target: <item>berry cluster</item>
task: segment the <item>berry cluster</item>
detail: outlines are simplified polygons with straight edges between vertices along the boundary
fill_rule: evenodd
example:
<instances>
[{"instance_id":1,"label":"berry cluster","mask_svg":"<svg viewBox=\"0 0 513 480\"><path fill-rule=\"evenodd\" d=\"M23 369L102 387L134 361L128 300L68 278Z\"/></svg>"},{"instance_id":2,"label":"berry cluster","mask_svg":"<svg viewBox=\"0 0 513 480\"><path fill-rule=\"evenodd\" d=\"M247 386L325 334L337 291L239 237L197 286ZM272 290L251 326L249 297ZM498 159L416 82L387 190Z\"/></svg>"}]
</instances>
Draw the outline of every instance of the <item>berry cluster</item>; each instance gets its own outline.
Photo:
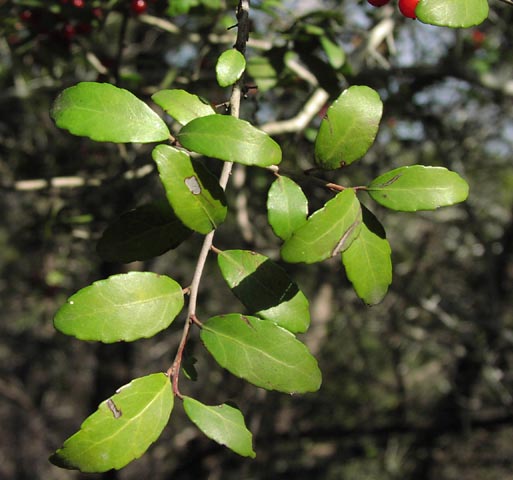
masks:
<instances>
[{"instance_id":1,"label":"berry cluster","mask_svg":"<svg viewBox=\"0 0 513 480\"><path fill-rule=\"evenodd\" d=\"M416 18L415 10L420 0L398 0L398 6L401 13L406 17L414 19ZM367 0L369 4L370 4L376 7L380 7L388 4L391 0Z\"/></svg>"}]
</instances>

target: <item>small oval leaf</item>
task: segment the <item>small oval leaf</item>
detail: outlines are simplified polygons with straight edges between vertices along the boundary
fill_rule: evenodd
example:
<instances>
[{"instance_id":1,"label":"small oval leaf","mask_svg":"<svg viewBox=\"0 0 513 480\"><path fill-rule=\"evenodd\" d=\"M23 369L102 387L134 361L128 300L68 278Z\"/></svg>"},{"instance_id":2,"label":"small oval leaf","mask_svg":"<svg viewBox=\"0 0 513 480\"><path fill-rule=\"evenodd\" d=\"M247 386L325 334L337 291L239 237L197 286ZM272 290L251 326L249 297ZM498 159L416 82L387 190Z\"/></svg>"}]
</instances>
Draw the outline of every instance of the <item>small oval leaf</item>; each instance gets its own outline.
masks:
<instances>
[{"instance_id":1,"label":"small oval leaf","mask_svg":"<svg viewBox=\"0 0 513 480\"><path fill-rule=\"evenodd\" d=\"M270 390L274 390L290 393L299 393L315 391L320 388L321 380L321 373L315 359L310 353L305 345L298 341L293 334L272 322L238 314L230 314L210 318L203 326L200 335L205 346L219 364L233 374L257 386Z\"/></svg>"},{"instance_id":2,"label":"small oval leaf","mask_svg":"<svg viewBox=\"0 0 513 480\"><path fill-rule=\"evenodd\" d=\"M378 203L392 210L413 212L420 210L434 210L440 207L452 205L467 200L469 188L468 184L456 173L441 167L433 167L418 165L397 168L382 175L372 181L368 188L369 195Z\"/></svg>"},{"instance_id":3,"label":"small oval leaf","mask_svg":"<svg viewBox=\"0 0 513 480\"><path fill-rule=\"evenodd\" d=\"M72 295L56 314L54 321L55 328L65 334L70 335L82 340L90 340L111 343L121 341L132 341L142 338L147 338L168 327L182 309L184 304L182 289L178 283L169 277L149 272L131 272L124 274L114 275L105 280L98 281Z\"/></svg>"},{"instance_id":4,"label":"small oval leaf","mask_svg":"<svg viewBox=\"0 0 513 480\"><path fill-rule=\"evenodd\" d=\"M214 110L209 103L199 97L184 90L177 89L171 90L162 90L152 95L152 100L181 125L185 125L192 120L199 117L215 114Z\"/></svg>"},{"instance_id":5,"label":"small oval leaf","mask_svg":"<svg viewBox=\"0 0 513 480\"><path fill-rule=\"evenodd\" d=\"M415 13L418 19L423 22L431 25L444 26L454 28L467 28L481 23L488 17L489 9L488 0L421 0L416 8Z\"/></svg>"},{"instance_id":6,"label":"small oval leaf","mask_svg":"<svg viewBox=\"0 0 513 480\"><path fill-rule=\"evenodd\" d=\"M189 418L207 437L228 448L242 456L254 458L256 455L252 446L252 434L247 428L242 413L237 409L229 405L225 404L214 406L208 406L190 397L185 396L183 399L184 410Z\"/></svg>"},{"instance_id":7,"label":"small oval leaf","mask_svg":"<svg viewBox=\"0 0 513 480\"><path fill-rule=\"evenodd\" d=\"M156 257L180 245L193 232L182 224L166 201L161 201L141 206L125 213L105 230L97 245L97 252L105 261L127 263L135 261L141 261Z\"/></svg>"},{"instance_id":8,"label":"small oval leaf","mask_svg":"<svg viewBox=\"0 0 513 480\"><path fill-rule=\"evenodd\" d=\"M238 250L222 251L218 256L218 263L223 277L232 291L250 312L262 318L273 321L284 328L294 333L306 332L310 322L309 303L305 296L282 268L265 256L250 251Z\"/></svg>"},{"instance_id":9,"label":"small oval leaf","mask_svg":"<svg viewBox=\"0 0 513 480\"><path fill-rule=\"evenodd\" d=\"M58 127L67 130L74 135L85 136L100 142L108 142L125 143L132 142L143 143L163 141L169 138L170 134L166 125L160 117L147 105L130 92L106 83L82 82L74 86L66 89L57 97L52 108L51 115Z\"/></svg>"},{"instance_id":10,"label":"small oval leaf","mask_svg":"<svg viewBox=\"0 0 513 480\"><path fill-rule=\"evenodd\" d=\"M244 55L236 49L230 49L222 53L218 59L216 66L216 73L218 84L222 87L226 87L231 85L241 78L246 66L246 63Z\"/></svg>"},{"instance_id":11,"label":"small oval leaf","mask_svg":"<svg viewBox=\"0 0 513 480\"><path fill-rule=\"evenodd\" d=\"M280 164L282 156L280 147L270 136L254 127L250 123L231 116L219 115L211 115L195 119L182 128L177 137L180 143L189 150L226 161L241 163L247 165L253 165L263 167Z\"/></svg>"},{"instance_id":12,"label":"small oval leaf","mask_svg":"<svg viewBox=\"0 0 513 480\"><path fill-rule=\"evenodd\" d=\"M362 215L360 204L353 189L346 189L327 202L324 207L314 213L308 218L307 222L296 230L289 239L285 241L281 249L281 255L284 260L290 263L302 262L307 263L319 262L335 255L346 249L357 236L361 226Z\"/></svg>"},{"instance_id":13,"label":"small oval leaf","mask_svg":"<svg viewBox=\"0 0 513 480\"><path fill-rule=\"evenodd\" d=\"M326 115L321 124L315 143L315 160L317 165L325 169L336 169L348 165L362 157L368 150L374 141L378 130L383 108L381 100L377 92L367 86L352 86L343 92L338 98L328 109Z\"/></svg>"},{"instance_id":14,"label":"small oval leaf","mask_svg":"<svg viewBox=\"0 0 513 480\"><path fill-rule=\"evenodd\" d=\"M168 200L177 216L187 227L202 234L206 234L216 228L224 221L227 211L225 194L218 182L217 178L198 161L191 159L187 153L166 145L159 145L153 149L152 156L158 167L160 177L165 189Z\"/></svg>"},{"instance_id":15,"label":"small oval leaf","mask_svg":"<svg viewBox=\"0 0 513 480\"><path fill-rule=\"evenodd\" d=\"M267 202L268 220L275 234L283 240L287 240L292 234L296 230L306 222L308 211L308 201L300 186L287 177L279 176L273 183L269 189Z\"/></svg>"},{"instance_id":16,"label":"small oval leaf","mask_svg":"<svg viewBox=\"0 0 513 480\"><path fill-rule=\"evenodd\" d=\"M320 38L320 43L326 55L331 66L335 69L339 69L344 65L346 56L344 50L334 41L328 37L323 34Z\"/></svg>"},{"instance_id":17,"label":"small oval leaf","mask_svg":"<svg viewBox=\"0 0 513 480\"><path fill-rule=\"evenodd\" d=\"M74 469L84 472L103 472L113 469L120 469L141 456L159 436L168 422L173 406L174 398L168 377L161 372L132 380L129 384L118 389L116 394L99 405L98 410L84 421L79 431L65 441L62 447L50 457L50 461L61 468Z\"/></svg>"},{"instance_id":18,"label":"small oval leaf","mask_svg":"<svg viewBox=\"0 0 513 480\"><path fill-rule=\"evenodd\" d=\"M363 209L363 224L359 235L341 255L346 274L357 294L366 304L371 305L379 303L384 297L392 280L392 272L391 249L389 243L385 237L383 229L375 217L367 209ZM372 227L377 224L377 228Z\"/></svg>"}]
</instances>

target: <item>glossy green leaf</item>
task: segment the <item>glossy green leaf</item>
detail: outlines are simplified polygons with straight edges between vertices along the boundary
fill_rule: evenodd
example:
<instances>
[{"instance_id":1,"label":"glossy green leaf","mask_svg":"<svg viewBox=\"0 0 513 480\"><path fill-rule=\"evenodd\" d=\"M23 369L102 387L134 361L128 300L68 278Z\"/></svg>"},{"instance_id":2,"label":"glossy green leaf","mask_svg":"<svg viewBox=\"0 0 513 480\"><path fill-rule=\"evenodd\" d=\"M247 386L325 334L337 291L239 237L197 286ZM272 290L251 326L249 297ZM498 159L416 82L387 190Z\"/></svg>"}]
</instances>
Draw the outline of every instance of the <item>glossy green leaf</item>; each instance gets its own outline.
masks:
<instances>
[{"instance_id":1,"label":"glossy green leaf","mask_svg":"<svg viewBox=\"0 0 513 480\"><path fill-rule=\"evenodd\" d=\"M221 252L218 256L218 263L223 277L232 291L246 307L250 313L272 321L294 333L305 332L309 326L310 320L309 306L308 301L304 295L283 269L267 257L250 251L240 250L228 250Z\"/></svg>"},{"instance_id":2,"label":"glossy green leaf","mask_svg":"<svg viewBox=\"0 0 513 480\"><path fill-rule=\"evenodd\" d=\"M97 410L83 422L79 431L65 441L62 447L50 457L50 461L61 468L76 469L85 472L103 472L113 469L120 469L141 456L159 436L168 422L173 406L174 398L168 377L161 372L132 380L129 384L118 389L116 394L100 404Z\"/></svg>"},{"instance_id":3,"label":"glossy green leaf","mask_svg":"<svg viewBox=\"0 0 513 480\"><path fill-rule=\"evenodd\" d=\"M205 346L219 364L233 374L257 386L270 390L276 390L288 393L298 393L314 391L320 389L321 379L321 373L315 359L310 353L305 345L300 342L288 331L269 321L239 314L230 314L211 318L203 325L200 336Z\"/></svg>"},{"instance_id":4,"label":"glossy green leaf","mask_svg":"<svg viewBox=\"0 0 513 480\"><path fill-rule=\"evenodd\" d=\"M152 100L163 109L169 115L182 125L186 124L192 120L199 117L215 114L214 110L209 103L196 95L188 93L187 91L179 89L161 90L152 95Z\"/></svg>"},{"instance_id":5,"label":"glossy green leaf","mask_svg":"<svg viewBox=\"0 0 513 480\"><path fill-rule=\"evenodd\" d=\"M218 83L221 87L226 87L232 85L241 78L246 66L246 63L244 55L236 49L230 49L222 53L218 59L216 66L216 75Z\"/></svg>"},{"instance_id":6,"label":"glossy green leaf","mask_svg":"<svg viewBox=\"0 0 513 480\"><path fill-rule=\"evenodd\" d=\"M169 277L148 272L130 272L112 276L105 280L98 281L72 295L58 311L54 319L55 328L63 333L84 340L100 341L106 343L122 341L132 341L142 338L147 338L168 327L184 306L182 289L178 283Z\"/></svg>"},{"instance_id":7,"label":"glossy green leaf","mask_svg":"<svg viewBox=\"0 0 513 480\"><path fill-rule=\"evenodd\" d=\"M366 86L352 86L343 92L338 98L328 109L326 115L321 124L315 143L315 154L316 164L322 168L329 169L336 169L350 164L364 155L373 143L377 134L382 113L383 107L380 97L376 91Z\"/></svg>"},{"instance_id":8,"label":"glossy green leaf","mask_svg":"<svg viewBox=\"0 0 513 480\"><path fill-rule=\"evenodd\" d=\"M206 234L216 228L224 221L227 211L226 200L224 192L219 185L217 178L211 173L198 161L191 159L188 154L173 147L165 145L159 145L153 149L152 156L158 167L160 177L165 189L168 200L177 216L187 227L202 234Z\"/></svg>"},{"instance_id":9,"label":"glossy green leaf","mask_svg":"<svg viewBox=\"0 0 513 480\"><path fill-rule=\"evenodd\" d=\"M348 248L352 241L358 236L361 226L362 215L360 204L353 189L346 189L327 202L324 207L312 214L304 225L298 228L284 244L281 249L281 255L284 260L291 263L303 262L308 263L320 262L339 253Z\"/></svg>"},{"instance_id":10,"label":"glossy green leaf","mask_svg":"<svg viewBox=\"0 0 513 480\"><path fill-rule=\"evenodd\" d=\"M146 260L160 255L171 249L175 248L191 235L192 231L183 225L166 201L161 201L141 206L123 214L105 230L97 245L97 253L106 261L126 263Z\"/></svg>"},{"instance_id":11,"label":"glossy green leaf","mask_svg":"<svg viewBox=\"0 0 513 480\"><path fill-rule=\"evenodd\" d=\"M440 26L445 26L455 28L465 28L480 24L488 17L489 9L488 0L421 0L416 8L415 12L419 20L425 23Z\"/></svg>"},{"instance_id":12,"label":"glossy green leaf","mask_svg":"<svg viewBox=\"0 0 513 480\"><path fill-rule=\"evenodd\" d=\"M256 455L252 446L252 434L247 428L242 413L237 409L229 405L225 404L214 406L208 406L190 397L185 396L183 399L184 410L189 418L207 437L228 448L242 456L254 458Z\"/></svg>"},{"instance_id":13,"label":"glossy green leaf","mask_svg":"<svg viewBox=\"0 0 513 480\"><path fill-rule=\"evenodd\" d=\"M433 167L418 165L397 168L382 175L372 181L368 188L368 192L375 201L386 207L394 210L403 211L433 210L443 206L451 205L467 200L469 187L467 183L456 173L441 167Z\"/></svg>"},{"instance_id":14,"label":"glossy green leaf","mask_svg":"<svg viewBox=\"0 0 513 480\"><path fill-rule=\"evenodd\" d=\"M231 116L219 115L211 115L193 120L183 127L177 137L180 143L189 150L226 161L235 162L263 167L280 164L282 156L280 147L270 136L254 127L250 123Z\"/></svg>"},{"instance_id":15,"label":"glossy green leaf","mask_svg":"<svg viewBox=\"0 0 513 480\"><path fill-rule=\"evenodd\" d=\"M163 141L169 138L170 134L166 125L160 117L147 105L128 91L106 83L83 82L66 89L57 97L54 103L51 114L58 127L68 130L74 135L85 136L100 142L108 142L125 143L132 142L143 143Z\"/></svg>"},{"instance_id":16,"label":"glossy green leaf","mask_svg":"<svg viewBox=\"0 0 513 480\"><path fill-rule=\"evenodd\" d=\"M340 47L328 37L324 35L320 37L320 42L323 49L327 57L330 64L334 69L338 69L342 67L345 62L345 54L344 50Z\"/></svg>"},{"instance_id":17,"label":"glossy green leaf","mask_svg":"<svg viewBox=\"0 0 513 480\"><path fill-rule=\"evenodd\" d=\"M341 255L348 279L350 280L357 294L366 304L371 305L379 303L384 297L392 280L392 272L391 249L389 243L385 237L384 230L377 220L367 209L363 209L363 223L360 233L350 246Z\"/></svg>"},{"instance_id":18,"label":"glossy green leaf","mask_svg":"<svg viewBox=\"0 0 513 480\"><path fill-rule=\"evenodd\" d=\"M306 222L308 211L308 201L300 186L288 177L280 176L273 182L269 190L267 202L268 220L275 234L283 240L287 240L292 234L296 230Z\"/></svg>"}]
</instances>

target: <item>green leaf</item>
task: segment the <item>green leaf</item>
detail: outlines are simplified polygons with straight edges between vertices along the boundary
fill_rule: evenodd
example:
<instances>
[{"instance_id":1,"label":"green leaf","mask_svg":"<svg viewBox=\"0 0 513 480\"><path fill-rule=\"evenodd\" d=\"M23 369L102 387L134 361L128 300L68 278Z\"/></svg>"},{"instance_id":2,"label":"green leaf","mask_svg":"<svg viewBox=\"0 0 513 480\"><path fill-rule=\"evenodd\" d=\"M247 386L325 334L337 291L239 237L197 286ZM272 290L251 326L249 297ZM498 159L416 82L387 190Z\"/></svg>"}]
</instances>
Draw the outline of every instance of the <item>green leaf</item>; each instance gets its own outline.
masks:
<instances>
[{"instance_id":1,"label":"green leaf","mask_svg":"<svg viewBox=\"0 0 513 480\"><path fill-rule=\"evenodd\" d=\"M192 160L187 153L166 145L159 145L153 149L152 156L158 167L160 177L166 191L166 195L176 215L187 227L202 234L206 234L216 228L224 221L227 211L226 200L224 192L220 186L216 177L211 173L198 161Z\"/></svg>"},{"instance_id":2,"label":"green leaf","mask_svg":"<svg viewBox=\"0 0 513 480\"><path fill-rule=\"evenodd\" d=\"M269 189L267 202L268 220L275 234L283 240L287 240L292 234L296 230L306 222L308 210L308 201L299 185L287 177L279 176L273 183Z\"/></svg>"},{"instance_id":3,"label":"green leaf","mask_svg":"<svg viewBox=\"0 0 513 480\"><path fill-rule=\"evenodd\" d=\"M375 217L367 209L363 208L363 223L360 233L350 246L341 255L348 279L350 280L357 294L366 304L371 305L379 303L384 297L392 280L391 248L385 237L384 230Z\"/></svg>"},{"instance_id":4,"label":"green leaf","mask_svg":"<svg viewBox=\"0 0 513 480\"><path fill-rule=\"evenodd\" d=\"M247 72L254 80L258 88L259 92L265 93L267 91L271 89L277 84L278 76L276 70L271 62L268 58L260 56L253 57L250 57L247 64Z\"/></svg>"},{"instance_id":5,"label":"green leaf","mask_svg":"<svg viewBox=\"0 0 513 480\"><path fill-rule=\"evenodd\" d=\"M272 322L238 314L230 314L210 318L203 326L200 335L205 346L219 364L233 374L257 386L270 390L274 390L290 393L301 393L319 390L321 382L321 373L315 359L310 353L305 345L298 341L293 334Z\"/></svg>"},{"instance_id":6,"label":"green leaf","mask_svg":"<svg viewBox=\"0 0 513 480\"><path fill-rule=\"evenodd\" d=\"M168 327L184 306L182 289L178 283L169 277L149 272L130 272L112 276L105 280L98 281L72 295L58 311L54 319L55 328L65 334L70 335L82 340L90 340L111 343L121 341L132 341L142 338L147 338Z\"/></svg>"},{"instance_id":7,"label":"green leaf","mask_svg":"<svg viewBox=\"0 0 513 480\"><path fill-rule=\"evenodd\" d=\"M238 250L222 251L218 256L218 263L223 277L232 291L251 313L265 319L273 321L284 328L294 333L305 332L309 326L310 320L309 306L308 301L304 295L283 269L267 257L250 251Z\"/></svg>"},{"instance_id":8,"label":"green leaf","mask_svg":"<svg viewBox=\"0 0 513 480\"><path fill-rule=\"evenodd\" d=\"M384 206L394 210L411 212L421 210L433 210L443 206L451 205L467 200L469 187L467 183L456 173L441 167L433 167L418 165L397 168L382 175L372 181L368 188L368 193L375 201Z\"/></svg>"},{"instance_id":9,"label":"green leaf","mask_svg":"<svg viewBox=\"0 0 513 480\"><path fill-rule=\"evenodd\" d=\"M132 380L129 384L118 389L116 394L99 405L98 410L84 421L79 431L65 441L62 447L50 457L50 461L61 468L76 469L85 472L103 472L113 469L121 469L135 459L139 458L159 436L169 420L173 406L174 398L168 377L161 372Z\"/></svg>"},{"instance_id":10,"label":"green leaf","mask_svg":"<svg viewBox=\"0 0 513 480\"><path fill-rule=\"evenodd\" d=\"M232 85L241 78L246 66L246 63L244 55L236 49L230 49L222 53L218 59L216 66L216 75L218 83L221 87L226 87Z\"/></svg>"},{"instance_id":11,"label":"green leaf","mask_svg":"<svg viewBox=\"0 0 513 480\"><path fill-rule=\"evenodd\" d=\"M175 248L191 235L192 231L183 225L166 201L160 201L141 206L125 213L105 230L97 245L97 253L106 261L126 263L146 260L160 255L171 249Z\"/></svg>"},{"instance_id":12,"label":"green leaf","mask_svg":"<svg viewBox=\"0 0 513 480\"><path fill-rule=\"evenodd\" d=\"M58 127L65 129L74 135L85 136L100 142L110 142L123 143L132 142L143 143L163 141L169 138L170 134L166 125L160 117L147 105L128 91L106 83L83 82L66 89L57 97L54 103L51 114Z\"/></svg>"},{"instance_id":13,"label":"green leaf","mask_svg":"<svg viewBox=\"0 0 513 480\"><path fill-rule=\"evenodd\" d=\"M343 49L329 38L324 35L320 37L320 42L323 49L327 57L330 64L334 69L338 69L342 67L345 62L345 53Z\"/></svg>"},{"instance_id":14,"label":"green leaf","mask_svg":"<svg viewBox=\"0 0 513 480\"><path fill-rule=\"evenodd\" d=\"M455 28L465 28L480 24L488 17L489 9L488 0L421 0L415 10L416 15L419 20L425 23L440 26L445 26Z\"/></svg>"},{"instance_id":15,"label":"green leaf","mask_svg":"<svg viewBox=\"0 0 513 480\"><path fill-rule=\"evenodd\" d=\"M254 127L249 123L231 116L219 115L211 115L193 120L183 127L177 137L180 143L189 150L226 161L235 162L263 167L280 164L282 156L280 147L270 136Z\"/></svg>"},{"instance_id":16,"label":"green leaf","mask_svg":"<svg viewBox=\"0 0 513 480\"><path fill-rule=\"evenodd\" d=\"M229 405L225 404L214 406L208 406L190 397L185 396L183 399L184 410L189 418L207 437L228 448L242 456L254 458L256 455L252 447L252 434L247 428L242 413L237 409Z\"/></svg>"},{"instance_id":17,"label":"green leaf","mask_svg":"<svg viewBox=\"0 0 513 480\"><path fill-rule=\"evenodd\" d=\"M152 95L152 100L164 110L169 115L182 125L186 124L192 120L199 117L215 114L215 112L208 102L196 95L191 94L184 90L177 89L171 90L162 90Z\"/></svg>"},{"instance_id":18,"label":"green leaf","mask_svg":"<svg viewBox=\"0 0 513 480\"><path fill-rule=\"evenodd\" d=\"M325 169L336 169L350 164L362 157L368 150L375 140L382 114L383 106L378 94L375 90L365 86L352 86L343 92L329 108L325 117L321 123L315 144L315 156L317 165Z\"/></svg>"},{"instance_id":19,"label":"green leaf","mask_svg":"<svg viewBox=\"0 0 513 480\"><path fill-rule=\"evenodd\" d=\"M335 255L348 248L351 243L360 231L362 216L360 204L353 189L346 189L327 202L324 207L312 214L304 225L298 228L284 244L281 249L281 255L284 260L290 263L302 262L307 263L319 262Z\"/></svg>"}]
</instances>

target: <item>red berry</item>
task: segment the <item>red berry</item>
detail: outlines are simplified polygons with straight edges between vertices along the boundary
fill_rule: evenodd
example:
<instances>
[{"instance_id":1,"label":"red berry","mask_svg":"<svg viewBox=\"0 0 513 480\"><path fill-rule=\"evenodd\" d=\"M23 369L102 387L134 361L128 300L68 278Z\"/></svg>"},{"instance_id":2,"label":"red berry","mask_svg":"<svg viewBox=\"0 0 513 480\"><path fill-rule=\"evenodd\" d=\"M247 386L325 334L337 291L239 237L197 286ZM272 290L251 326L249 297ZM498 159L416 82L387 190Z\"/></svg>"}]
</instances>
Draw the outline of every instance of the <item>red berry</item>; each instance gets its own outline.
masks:
<instances>
[{"instance_id":1,"label":"red berry","mask_svg":"<svg viewBox=\"0 0 513 480\"><path fill-rule=\"evenodd\" d=\"M32 20L33 18L33 13L32 11L27 9L28 10L23 10L20 14L20 19L25 22L28 22Z\"/></svg>"},{"instance_id":2,"label":"red berry","mask_svg":"<svg viewBox=\"0 0 513 480\"><path fill-rule=\"evenodd\" d=\"M385 5L391 1L389 0L367 0L369 4L375 7L380 7Z\"/></svg>"},{"instance_id":3,"label":"red berry","mask_svg":"<svg viewBox=\"0 0 513 480\"><path fill-rule=\"evenodd\" d=\"M479 30L474 30L472 33L472 40L475 47L480 47L484 42L486 38L486 34Z\"/></svg>"},{"instance_id":4,"label":"red berry","mask_svg":"<svg viewBox=\"0 0 513 480\"><path fill-rule=\"evenodd\" d=\"M145 12L146 11L148 6L146 0L132 0L131 3L131 10L134 14L139 15Z\"/></svg>"},{"instance_id":5,"label":"red berry","mask_svg":"<svg viewBox=\"0 0 513 480\"><path fill-rule=\"evenodd\" d=\"M73 6L77 8L83 8L85 5L85 1L83 0L73 0L72 3Z\"/></svg>"},{"instance_id":6,"label":"red berry","mask_svg":"<svg viewBox=\"0 0 513 480\"><path fill-rule=\"evenodd\" d=\"M415 19L416 17L415 10L420 0L399 0L398 4L399 8L399 9L404 16L410 18Z\"/></svg>"},{"instance_id":7,"label":"red berry","mask_svg":"<svg viewBox=\"0 0 513 480\"><path fill-rule=\"evenodd\" d=\"M103 16L103 12L102 8L98 7L96 7L91 10L92 14L95 18L101 19Z\"/></svg>"},{"instance_id":8,"label":"red berry","mask_svg":"<svg viewBox=\"0 0 513 480\"><path fill-rule=\"evenodd\" d=\"M74 26L71 24L65 24L62 29L62 34L65 39L69 41L70 41L74 38L76 34L76 30Z\"/></svg>"}]
</instances>

